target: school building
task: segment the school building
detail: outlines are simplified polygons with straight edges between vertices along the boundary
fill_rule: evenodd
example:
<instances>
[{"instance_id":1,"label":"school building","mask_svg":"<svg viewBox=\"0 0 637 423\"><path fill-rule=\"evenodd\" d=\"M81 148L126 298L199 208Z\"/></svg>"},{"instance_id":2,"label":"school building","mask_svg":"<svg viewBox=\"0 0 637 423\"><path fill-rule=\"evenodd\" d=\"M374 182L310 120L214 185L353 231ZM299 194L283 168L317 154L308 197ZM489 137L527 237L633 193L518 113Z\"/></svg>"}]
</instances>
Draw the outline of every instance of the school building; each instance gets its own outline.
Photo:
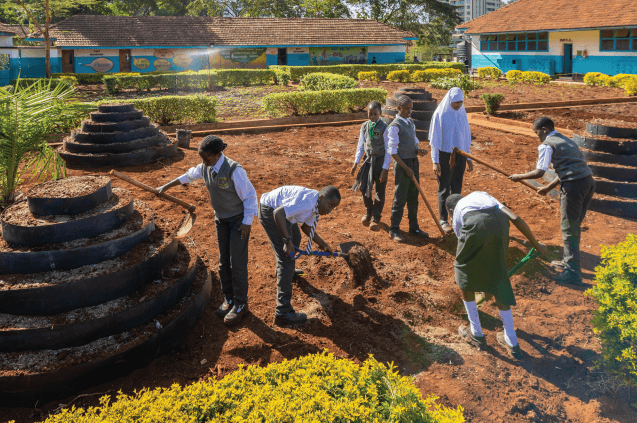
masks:
<instances>
[{"instance_id":1,"label":"school building","mask_svg":"<svg viewBox=\"0 0 637 423\"><path fill-rule=\"evenodd\" d=\"M254 18L134 16L136 17L76 15L54 25L50 32L52 73L97 73L203 70L209 68L241 68L250 69L265 68L269 65L315 66L345 64L404 63L407 43L418 38L413 34L373 20L351 19ZM10 48L12 33L0 29L0 43L14 51L6 53L0 50L0 55L9 53L9 74L2 79L15 79L20 71L21 77L44 77L44 48ZM30 33L26 41L43 41L42 34Z\"/></svg>"},{"instance_id":2,"label":"school building","mask_svg":"<svg viewBox=\"0 0 637 423\"><path fill-rule=\"evenodd\" d=\"M590 72L599 72L610 75L622 73L637 74L637 2L633 0L518 0L501 8L457 27L472 43L472 68L495 66L506 72L510 70L539 71L552 75L567 74L584 74Z\"/></svg>"}]
</instances>

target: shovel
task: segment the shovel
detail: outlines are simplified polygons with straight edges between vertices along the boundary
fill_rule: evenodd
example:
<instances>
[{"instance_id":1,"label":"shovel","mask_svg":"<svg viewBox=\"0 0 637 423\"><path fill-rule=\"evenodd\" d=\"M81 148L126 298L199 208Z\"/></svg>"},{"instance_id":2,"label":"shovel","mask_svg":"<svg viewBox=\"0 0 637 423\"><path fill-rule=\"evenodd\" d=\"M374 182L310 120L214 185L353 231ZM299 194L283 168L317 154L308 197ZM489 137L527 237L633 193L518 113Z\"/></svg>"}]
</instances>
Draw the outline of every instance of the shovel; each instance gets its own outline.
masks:
<instances>
[{"instance_id":1,"label":"shovel","mask_svg":"<svg viewBox=\"0 0 637 423\"><path fill-rule=\"evenodd\" d=\"M177 198L167 194L161 193L156 189L146 185L127 176L115 170L111 170L109 174L138 187L155 194L160 197L172 202L188 210L189 214L185 216L177 229L173 235L175 238L182 238L188 233L193 226L196 219L196 214L194 213L196 206L187 203Z\"/></svg>"},{"instance_id":2,"label":"shovel","mask_svg":"<svg viewBox=\"0 0 637 423\"><path fill-rule=\"evenodd\" d=\"M517 264L508 272L508 276L511 277L517 273L528 261L537 257L541 254L532 247L528 254ZM492 295L490 294L483 293L481 299L476 302L476 305L480 305L484 302L491 299Z\"/></svg>"},{"instance_id":3,"label":"shovel","mask_svg":"<svg viewBox=\"0 0 637 423\"><path fill-rule=\"evenodd\" d=\"M327 252L317 251L305 252L307 251L302 250L296 246L294 246L297 253L295 256L294 252L290 252L291 258L295 260L304 255L309 256L339 257L350 258L348 254L341 252L335 252L331 253ZM344 243L338 246L340 248ZM340 251L343 251L342 247Z\"/></svg>"}]
</instances>

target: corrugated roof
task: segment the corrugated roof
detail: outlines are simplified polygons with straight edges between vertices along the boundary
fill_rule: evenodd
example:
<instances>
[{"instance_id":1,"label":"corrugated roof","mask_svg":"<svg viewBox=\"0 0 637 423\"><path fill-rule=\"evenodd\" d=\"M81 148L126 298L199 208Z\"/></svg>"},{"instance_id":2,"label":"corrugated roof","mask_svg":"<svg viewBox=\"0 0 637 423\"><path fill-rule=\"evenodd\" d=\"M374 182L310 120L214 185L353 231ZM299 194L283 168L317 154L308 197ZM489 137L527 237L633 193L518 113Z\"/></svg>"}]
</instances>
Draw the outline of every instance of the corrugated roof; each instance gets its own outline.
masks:
<instances>
[{"instance_id":1,"label":"corrugated roof","mask_svg":"<svg viewBox=\"0 0 637 423\"><path fill-rule=\"evenodd\" d=\"M467 28L465 34L477 34L534 31L547 31L565 29L570 30L615 27L637 26L637 0L518 0L497 10L457 26L457 28Z\"/></svg>"},{"instance_id":2,"label":"corrugated roof","mask_svg":"<svg viewBox=\"0 0 637 423\"><path fill-rule=\"evenodd\" d=\"M56 39L56 46L116 47L121 46L205 46L212 44L216 46L267 46L285 45L296 46L319 45L344 45L405 44L405 38L416 38L413 33L403 31L374 20L350 19L261 18L232 18L177 16L173 17L153 16L108 16L76 15L57 24L51 29L51 37ZM30 37L41 38L40 34L34 33Z\"/></svg>"}]
</instances>

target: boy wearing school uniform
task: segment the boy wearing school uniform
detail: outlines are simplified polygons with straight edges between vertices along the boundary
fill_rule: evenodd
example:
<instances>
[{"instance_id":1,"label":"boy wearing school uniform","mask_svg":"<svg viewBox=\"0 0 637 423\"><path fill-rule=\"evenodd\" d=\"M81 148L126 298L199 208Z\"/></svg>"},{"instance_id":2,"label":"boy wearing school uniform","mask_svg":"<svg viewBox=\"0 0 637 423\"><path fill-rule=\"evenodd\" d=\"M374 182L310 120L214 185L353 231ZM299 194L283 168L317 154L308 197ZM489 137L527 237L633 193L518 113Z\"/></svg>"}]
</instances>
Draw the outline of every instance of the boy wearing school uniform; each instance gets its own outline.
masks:
<instances>
[{"instance_id":1,"label":"boy wearing school uniform","mask_svg":"<svg viewBox=\"0 0 637 423\"><path fill-rule=\"evenodd\" d=\"M464 197L459 194L453 194L448 197L445 203L449 214L452 218L453 230L458 238L458 242L454 269L456 283L462 291L464 304L471 327L463 326L459 327L459 335L464 341L481 348L486 347L486 339L482 332L474 292L483 292L489 298L494 296L504 325L504 332L497 333L497 341L506 349L510 356L517 359L522 358L515 331L511 309L516 303L508 273L506 257L508 251L510 222L512 222L541 254L547 254L546 247L537 241L526 223L518 216L491 196L484 192L474 192Z\"/></svg>"},{"instance_id":2,"label":"boy wearing school uniform","mask_svg":"<svg viewBox=\"0 0 637 423\"><path fill-rule=\"evenodd\" d=\"M340 204L341 196L339 190L333 186L327 186L318 191L298 186L282 186L261 196L258 215L260 221L270 241L277 263L277 298L274 323L280 325L306 323L308 317L303 313L297 313L292 306L292 282L295 272L295 261L290 254L296 252L294 248L300 246L301 236L298 224L302 224L302 230L308 237L308 245L303 250L307 252L312 251L312 241L316 243L322 250L332 253L331 247L320 237L316 231L319 215L327 215Z\"/></svg>"},{"instance_id":3,"label":"boy wearing school uniform","mask_svg":"<svg viewBox=\"0 0 637 423\"><path fill-rule=\"evenodd\" d=\"M511 180L516 181L541 178L549 168L549 164L552 164L557 176L552 182L538 190L539 194L546 195L559 184L561 196L561 228L564 247L564 260L551 262L553 266L559 272L555 278L559 282L583 286L581 274L580 251L581 226L591 202L595 191L595 182L592 176L592 171L584 159L580 149L574 141L555 130L554 123L549 117L540 117L534 122L533 129L540 141L538 162L535 170L524 174L518 174L510 176Z\"/></svg>"},{"instance_id":4,"label":"boy wearing school uniform","mask_svg":"<svg viewBox=\"0 0 637 423\"><path fill-rule=\"evenodd\" d=\"M248 245L252 222L257 213L258 206L256 192L241 165L225 156L222 152L228 146L220 138L211 135L204 138L198 148L202 163L188 170L185 174L158 189L161 193L174 186L203 179L210 195L210 201L215 213L215 222L219 252L219 276L225 300L216 313L229 326L238 324L248 310Z\"/></svg>"},{"instance_id":5,"label":"boy wearing school uniform","mask_svg":"<svg viewBox=\"0 0 637 423\"><path fill-rule=\"evenodd\" d=\"M398 114L394 121L388 127L388 147L394 161L395 190L391 216L390 237L397 242L403 242L404 238L400 233L400 225L406 204L408 209L409 233L417 236L428 237L428 234L420 229L417 218L418 208L418 197L419 193L415 183L413 182L412 177L419 181L419 166L418 155L423 156L427 154L426 150L419 149L419 141L416 136L415 126L410 117L413 106L412 100L404 95L397 98L398 108Z\"/></svg>"},{"instance_id":6,"label":"boy wearing school uniform","mask_svg":"<svg viewBox=\"0 0 637 423\"><path fill-rule=\"evenodd\" d=\"M361 126L358 144L353 165L350 171L353 176L364 153L366 158L359 171L352 191L360 190L363 196L363 201L367 211L361 220L364 226L371 223L370 230L378 229L384 205L388 170L391 163L391 156L388 150L388 137L387 133L388 125L381 119L382 107L378 101L371 101L367 108L369 120Z\"/></svg>"}]
</instances>

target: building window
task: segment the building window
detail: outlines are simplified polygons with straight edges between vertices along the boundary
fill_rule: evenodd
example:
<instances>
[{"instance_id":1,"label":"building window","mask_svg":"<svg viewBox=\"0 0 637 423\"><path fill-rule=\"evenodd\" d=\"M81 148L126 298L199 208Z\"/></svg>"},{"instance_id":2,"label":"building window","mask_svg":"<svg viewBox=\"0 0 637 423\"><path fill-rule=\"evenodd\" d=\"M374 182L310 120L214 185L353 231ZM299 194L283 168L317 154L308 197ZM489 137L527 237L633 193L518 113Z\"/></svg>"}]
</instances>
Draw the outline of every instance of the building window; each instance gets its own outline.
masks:
<instances>
[{"instance_id":1,"label":"building window","mask_svg":"<svg viewBox=\"0 0 637 423\"><path fill-rule=\"evenodd\" d=\"M480 41L480 47L481 51L548 51L548 32L543 32L541 33L504 34L492 35L482 35Z\"/></svg>"},{"instance_id":2,"label":"building window","mask_svg":"<svg viewBox=\"0 0 637 423\"><path fill-rule=\"evenodd\" d=\"M600 30L600 51L637 51L637 29L618 29L614 30Z\"/></svg>"}]
</instances>

